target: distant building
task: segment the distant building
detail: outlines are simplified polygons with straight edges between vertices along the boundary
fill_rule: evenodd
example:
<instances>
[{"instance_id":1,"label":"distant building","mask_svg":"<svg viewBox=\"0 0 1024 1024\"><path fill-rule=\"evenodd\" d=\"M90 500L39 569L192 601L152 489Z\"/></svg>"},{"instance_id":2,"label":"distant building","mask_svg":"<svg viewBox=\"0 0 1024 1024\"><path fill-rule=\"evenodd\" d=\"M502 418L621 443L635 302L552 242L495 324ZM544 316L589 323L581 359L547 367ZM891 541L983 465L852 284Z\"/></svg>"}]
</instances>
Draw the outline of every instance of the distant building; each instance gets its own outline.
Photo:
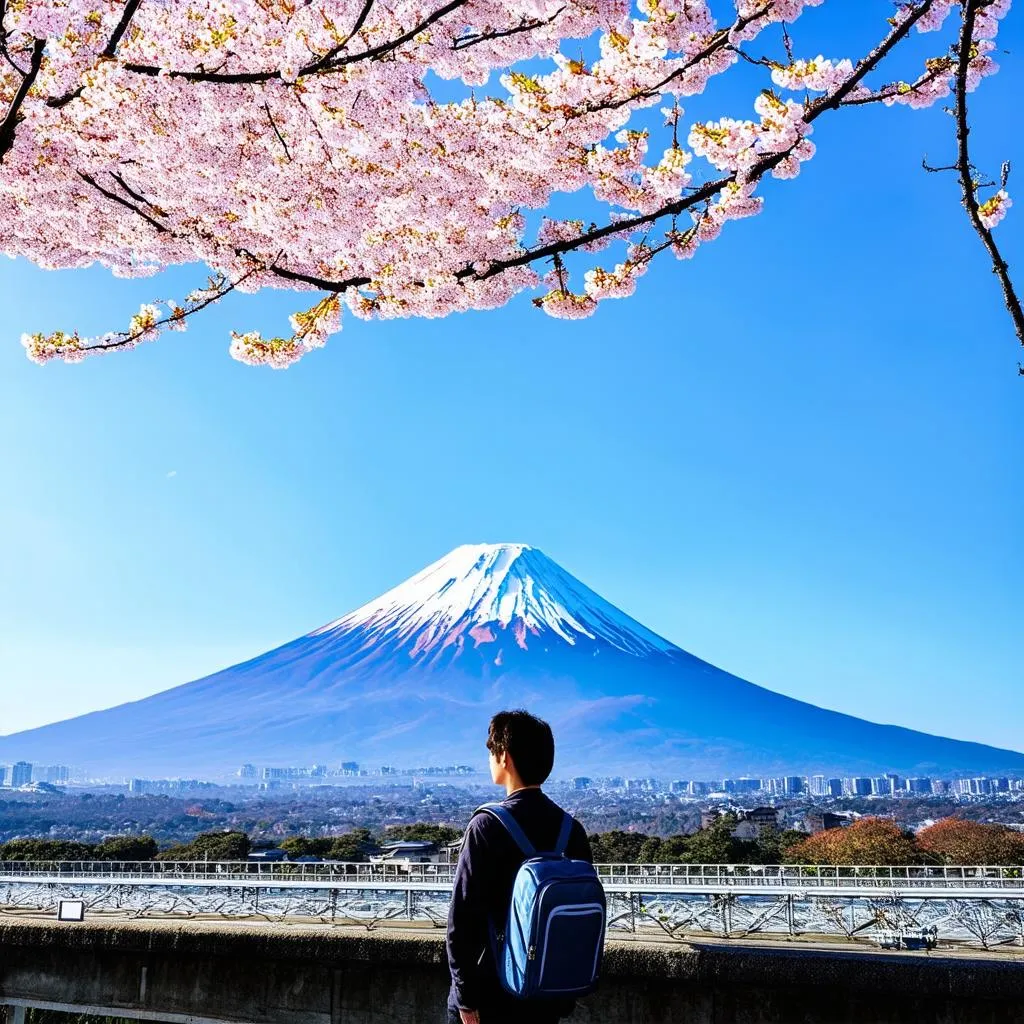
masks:
<instances>
[{"instance_id":1,"label":"distant building","mask_svg":"<svg viewBox=\"0 0 1024 1024\"><path fill-rule=\"evenodd\" d=\"M856 796L870 796L873 791L873 780L865 777L853 777L842 780L843 795Z\"/></svg>"},{"instance_id":2,"label":"distant building","mask_svg":"<svg viewBox=\"0 0 1024 1024\"><path fill-rule=\"evenodd\" d=\"M32 764L24 761L19 761L12 765L11 772L11 786L14 788L29 784L32 780Z\"/></svg>"},{"instance_id":3,"label":"distant building","mask_svg":"<svg viewBox=\"0 0 1024 1024\"><path fill-rule=\"evenodd\" d=\"M847 826L851 820L846 816L824 811L812 811L805 816L804 821L807 830L813 833Z\"/></svg>"},{"instance_id":4,"label":"distant building","mask_svg":"<svg viewBox=\"0 0 1024 1024\"><path fill-rule=\"evenodd\" d=\"M248 779L255 779L258 774L256 767L251 764L243 764L238 770L237 774L239 778Z\"/></svg>"},{"instance_id":5,"label":"distant building","mask_svg":"<svg viewBox=\"0 0 1024 1024\"><path fill-rule=\"evenodd\" d=\"M732 833L733 837L739 839L758 839L766 829L778 827L777 811L770 807L758 807L748 811L740 811L740 821Z\"/></svg>"},{"instance_id":6,"label":"distant building","mask_svg":"<svg viewBox=\"0 0 1024 1024\"><path fill-rule=\"evenodd\" d=\"M790 796L802 794L805 790L805 781L803 777L795 776L785 777L784 784L784 791L785 795Z\"/></svg>"},{"instance_id":7,"label":"distant building","mask_svg":"<svg viewBox=\"0 0 1024 1024\"><path fill-rule=\"evenodd\" d=\"M371 863L382 864L438 864L447 862L449 855L447 849L441 850L435 843L427 841L401 841L382 845L380 854L370 856Z\"/></svg>"},{"instance_id":8,"label":"distant building","mask_svg":"<svg viewBox=\"0 0 1024 1024\"><path fill-rule=\"evenodd\" d=\"M7 770L5 765L0 765L0 787L4 786L6 775L6 770Z\"/></svg>"},{"instance_id":9,"label":"distant building","mask_svg":"<svg viewBox=\"0 0 1024 1024\"><path fill-rule=\"evenodd\" d=\"M343 775L358 775L360 768L359 763L354 761L350 761L341 763L341 771Z\"/></svg>"},{"instance_id":10,"label":"distant building","mask_svg":"<svg viewBox=\"0 0 1024 1024\"><path fill-rule=\"evenodd\" d=\"M842 796L842 779L838 778L830 778L827 783L828 791L828 795L834 797L838 797Z\"/></svg>"},{"instance_id":11,"label":"distant building","mask_svg":"<svg viewBox=\"0 0 1024 1024\"><path fill-rule=\"evenodd\" d=\"M247 856L247 860L253 862L278 862L288 860L288 855L285 850L278 848L269 848L251 851Z\"/></svg>"},{"instance_id":12,"label":"distant building","mask_svg":"<svg viewBox=\"0 0 1024 1024\"><path fill-rule=\"evenodd\" d=\"M908 778L905 783L906 791L912 794L932 794L932 779L925 777L918 778Z\"/></svg>"},{"instance_id":13,"label":"distant building","mask_svg":"<svg viewBox=\"0 0 1024 1024\"><path fill-rule=\"evenodd\" d=\"M670 781L669 788L670 793L679 794L688 794L689 781L685 780Z\"/></svg>"},{"instance_id":14,"label":"distant building","mask_svg":"<svg viewBox=\"0 0 1024 1024\"><path fill-rule=\"evenodd\" d=\"M590 788L592 784L592 780L587 777L574 777L572 781L573 788L577 790L586 790Z\"/></svg>"},{"instance_id":15,"label":"distant building","mask_svg":"<svg viewBox=\"0 0 1024 1024\"><path fill-rule=\"evenodd\" d=\"M825 775L814 775L809 778L809 793L811 796L820 797L829 795L827 788L827 781Z\"/></svg>"},{"instance_id":16,"label":"distant building","mask_svg":"<svg viewBox=\"0 0 1024 1024\"><path fill-rule=\"evenodd\" d=\"M60 765L34 765L32 769L32 780L35 782L42 782L55 785L65 784L69 781L70 775L70 770L68 766Z\"/></svg>"}]
</instances>

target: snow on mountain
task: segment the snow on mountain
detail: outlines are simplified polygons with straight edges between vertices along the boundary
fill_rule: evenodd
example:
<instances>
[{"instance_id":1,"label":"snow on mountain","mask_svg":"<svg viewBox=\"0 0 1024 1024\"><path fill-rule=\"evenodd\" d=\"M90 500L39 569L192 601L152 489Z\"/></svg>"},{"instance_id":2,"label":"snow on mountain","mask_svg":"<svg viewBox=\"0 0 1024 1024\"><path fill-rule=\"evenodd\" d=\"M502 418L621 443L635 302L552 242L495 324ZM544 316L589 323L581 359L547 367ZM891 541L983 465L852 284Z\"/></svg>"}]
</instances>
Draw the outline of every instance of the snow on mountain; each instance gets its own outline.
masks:
<instances>
[{"instance_id":1,"label":"snow on mountain","mask_svg":"<svg viewBox=\"0 0 1024 1024\"><path fill-rule=\"evenodd\" d=\"M706 663L649 630L606 601L539 551L524 544L465 545L343 618L243 663L142 700L0 739L0 760L69 763L103 774L200 777L231 772L241 764L274 765L336 764L344 760L403 767L460 763L484 766L483 740L489 715L502 708L526 706L551 721L557 736L556 772L707 779L736 775L804 774L816 772L942 775L954 772L1024 774L1024 754L874 723L785 697Z\"/></svg>"},{"instance_id":2,"label":"snow on mountain","mask_svg":"<svg viewBox=\"0 0 1024 1024\"><path fill-rule=\"evenodd\" d=\"M604 641L620 651L639 656L678 649L603 599L537 549L524 544L483 544L460 546L385 594L311 634L315 636L359 629L367 630L375 643L385 639L408 644L412 655L427 654L469 638L476 646L496 640L495 632L512 628L519 646L528 650L531 638L552 632L570 645L582 638Z\"/></svg>"}]
</instances>

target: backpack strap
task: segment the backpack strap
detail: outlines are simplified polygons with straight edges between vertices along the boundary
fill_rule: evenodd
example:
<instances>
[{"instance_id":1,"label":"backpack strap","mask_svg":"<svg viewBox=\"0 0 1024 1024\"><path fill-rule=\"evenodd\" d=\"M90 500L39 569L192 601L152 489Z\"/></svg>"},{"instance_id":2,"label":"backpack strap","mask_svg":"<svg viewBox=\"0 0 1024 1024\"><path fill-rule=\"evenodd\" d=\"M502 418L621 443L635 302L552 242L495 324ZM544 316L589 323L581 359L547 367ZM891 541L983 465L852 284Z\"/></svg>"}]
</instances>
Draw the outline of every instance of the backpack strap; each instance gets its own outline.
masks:
<instances>
[{"instance_id":1,"label":"backpack strap","mask_svg":"<svg viewBox=\"0 0 1024 1024\"><path fill-rule=\"evenodd\" d=\"M565 856L572 829L573 819L571 815L567 812L563 814L563 819L556 846L553 852L560 856Z\"/></svg>"},{"instance_id":2,"label":"backpack strap","mask_svg":"<svg viewBox=\"0 0 1024 1024\"><path fill-rule=\"evenodd\" d=\"M488 813L499 821L509 833L527 859L536 856L537 851L511 813L499 803L487 803L477 808L474 815L481 812Z\"/></svg>"}]
</instances>

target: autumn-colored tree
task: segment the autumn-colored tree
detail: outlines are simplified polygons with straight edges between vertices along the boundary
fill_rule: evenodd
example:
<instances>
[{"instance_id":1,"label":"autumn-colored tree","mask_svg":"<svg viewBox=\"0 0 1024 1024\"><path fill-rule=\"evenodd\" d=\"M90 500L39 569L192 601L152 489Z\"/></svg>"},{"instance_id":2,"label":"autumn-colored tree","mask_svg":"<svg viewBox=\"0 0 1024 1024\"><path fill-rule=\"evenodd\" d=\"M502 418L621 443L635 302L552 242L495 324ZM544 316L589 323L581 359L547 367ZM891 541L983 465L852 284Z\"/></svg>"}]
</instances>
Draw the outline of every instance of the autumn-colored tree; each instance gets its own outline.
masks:
<instances>
[{"instance_id":1,"label":"autumn-colored tree","mask_svg":"<svg viewBox=\"0 0 1024 1024\"><path fill-rule=\"evenodd\" d=\"M956 817L947 817L924 829L917 836L917 844L924 853L932 856L944 863L954 865L1024 865L1024 834L1002 825L975 822Z\"/></svg>"},{"instance_id":2,"label":"autumn-colored tree","mask_svg":"<svg viewBox=\"0 0 1024 1024\"><path fill-rule=\"evenodd\" d=\"M902 865L919 861L919 854L912 835L901 829L893 820L876 817L863 817L847 827L821 831L790 847L787 852L787 860L794 863L848 865Z\"/></svg>"}]
</instances>

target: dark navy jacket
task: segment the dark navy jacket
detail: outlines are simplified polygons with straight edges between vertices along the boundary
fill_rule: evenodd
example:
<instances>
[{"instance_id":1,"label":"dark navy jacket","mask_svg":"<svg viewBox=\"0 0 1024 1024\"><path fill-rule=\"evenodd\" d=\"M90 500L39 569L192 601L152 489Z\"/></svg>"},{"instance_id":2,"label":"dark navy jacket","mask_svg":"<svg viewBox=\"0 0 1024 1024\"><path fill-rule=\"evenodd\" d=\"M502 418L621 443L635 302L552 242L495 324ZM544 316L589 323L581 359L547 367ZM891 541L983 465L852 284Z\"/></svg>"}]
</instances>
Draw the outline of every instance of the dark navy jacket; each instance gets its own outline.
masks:
<instances>
[{"instance_id":1,"label":"dark navy jacket","mask_svg":"<svg viewBox=\"0 0 1024 1024\"><path fill-rule=\"evenodd\" d=\"M476 814L468 826L458 862L449 912L446 946L452 981L448 1003L450 1020L455 1009L504 1010L517 1005L522 1011L523 1003L504 992L499 983L490 950L488 920L492 918L499 930L503 929L510 905L515 876L524 858L519 848L502 824L490 814ZM555 847L563 818L563 810L538 789L525 789L514 792L503 801L538 851L551 851ZM574 820L566 853L571 858L592 861L590 845L585 831L578 821ZM546 1000L545 1005L556 1017L571 1012L572 1002L556 1007Z\"/></svg>"}]
</instances>

